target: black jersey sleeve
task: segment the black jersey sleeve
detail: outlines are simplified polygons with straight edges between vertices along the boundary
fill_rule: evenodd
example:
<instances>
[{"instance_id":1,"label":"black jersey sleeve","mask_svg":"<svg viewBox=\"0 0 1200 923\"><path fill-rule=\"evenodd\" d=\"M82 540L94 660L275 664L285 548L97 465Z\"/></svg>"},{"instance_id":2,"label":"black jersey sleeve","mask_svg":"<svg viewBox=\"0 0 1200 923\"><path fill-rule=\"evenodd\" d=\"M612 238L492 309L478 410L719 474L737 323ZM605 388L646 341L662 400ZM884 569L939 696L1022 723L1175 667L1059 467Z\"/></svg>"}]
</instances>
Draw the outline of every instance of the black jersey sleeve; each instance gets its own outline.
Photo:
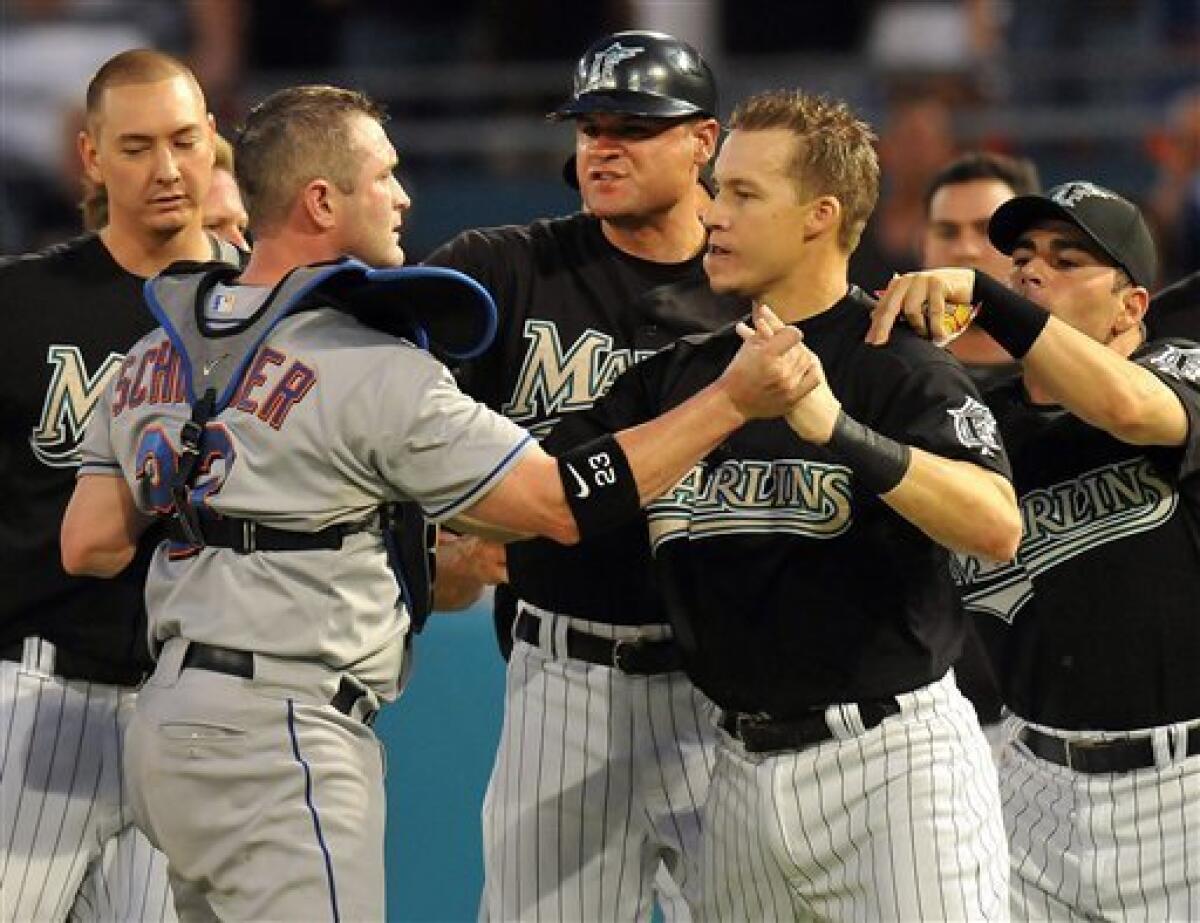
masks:
<instances>
[{"instance_id":1,"label":"black jersey sleeve","mask_svg":"<svg viewBox=\"0 0 1200 923\"><path fill-rule=\"evenodd\" d=\"M894 375L890 395L881 395L886 402L875 422L864 420L889 437L945 458L971 462L1011 480L1012 472L993 412L982 400L976 387L964 368L949 356L932 355L922 361L908 363L902 375Z\"/></svg>"},{"instance_id":2,"label":"black jersey sleeve","mask_svg":"<svg viewBox=\"0 0 1200 923\"><path fill-rule=\"evenodd\" d=\"M1169 465L1181 480L1196 473L1200 468L1200 345L1190 340L1175 339L1157 341L1140 348L1133 360L1156 375L1180 400L1188 419L1188 435L1181 450L1155 453L1155 461L1161 465Z\"/></svg>"},{"instance_id":3,"label":"black jersey sleeve","mask_svg":"<svg viewBox=\"0 0 1200 923\"><path fill-rule=\"evenodd\" d=\"M477 230L464 231L438 248L423 261L424 265L430 265L455 269L470 276L483 285L493 297L499 311L511 302L511 290L518 261L513 246L515 242L500 234L501 229L496 229L493 233Z\"/></svg>"}]
</instances>

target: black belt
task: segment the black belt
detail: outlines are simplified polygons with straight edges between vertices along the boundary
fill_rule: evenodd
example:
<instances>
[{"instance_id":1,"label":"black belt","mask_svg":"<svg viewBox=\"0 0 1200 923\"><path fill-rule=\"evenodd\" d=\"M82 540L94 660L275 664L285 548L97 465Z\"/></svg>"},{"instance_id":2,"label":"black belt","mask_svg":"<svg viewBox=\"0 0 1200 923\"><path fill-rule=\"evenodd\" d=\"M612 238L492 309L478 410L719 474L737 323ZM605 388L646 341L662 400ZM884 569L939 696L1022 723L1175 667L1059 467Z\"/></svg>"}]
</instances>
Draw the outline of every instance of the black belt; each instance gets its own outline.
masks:
<instances>
[{"instance_id":1,"label":"black belt","mask_svg":"<svg viewBox=\"0 0 1200 923\"><path fill-rule=\"evenodd\" d=\"M339 550L346 535L369 528L370 522L330 526L316 532L303 532L279 529L246 519L204 515L199 520L205 546L231 549L240 554L263 551ZM167 520L166 534L171 541L190 545L176 519Z\"/></svg>"},{"instance_id":2,"label":"black belt","mask_svg":"<svg viewBox=\"0 0 1200 923\"><path fill-rule=\"evenodd\" d=\"M196 668L249 679L254 678L254 655L250 652L194 642L190 642L182 660L181 669ZM338 711L349 717L354 717L353 711L359 700L369 694L348 678L343 676L337 690L330 703ZM375 711L370 709L361 719L369 726L374 723Z\"/></svg>"},{"instance_id":3,"label":"black belt","mask_svg":"<svg viewBox=\"0 0 1200 923\"><path fill-rule=\"evenodd\" d=\"M673 640L629 640L604 638L569 627L566 636L566 655L570 658L617 669L630 675L654 675L676 671L683 668L682 654ZM542 619L523 607L517 615L513 634L516 639L539 646Z\"/></svg>"},{"instance_id":4,"label":"black belt","mask_svg":"<svg viewBox=\"0 0 1200 923\"><path fill-rule=\"evenodd\" d=\"M740 741L748 752L763 753L796 750L831 739L836 736L825 719L824 709L789 719L777 719L739 712L721 711L718 723L721 728ZM875 728L886 718L900 713L901 707L896 698L862 701L856 705L864 727L868 730Z\"/></svg>"},{"instance_id":5,"label":"black belt","mask_svg":"<svg viewBox=\"0 0 1200 923\"><path fill-rule=\"evenodd\" d=\"M65 680L92 682L118 686L137 687L146 675L140 668L110 664L72 653L54 644L54 662L51 674ZM22 639L0 646L0 659L23 664L25 640Z\"/></svg>"},{"instance_id":6,"label":"black belt","mask_svg":"<svg viewBox=\"0 0 1200 923\"><path fill-rule=\"evenodd\" d=\"M1122 773L1155 766L1156 762L1151 738L1146 736L1136 738L1102 741L1070 740L1044 733L1032 727L1025 727L1019 733L1018 738L1036 757L1082 773L1093 774ZM1186 756L1200 755L1200 725L1189 728L1186 737Z\"/></svg>"}]
</instances>

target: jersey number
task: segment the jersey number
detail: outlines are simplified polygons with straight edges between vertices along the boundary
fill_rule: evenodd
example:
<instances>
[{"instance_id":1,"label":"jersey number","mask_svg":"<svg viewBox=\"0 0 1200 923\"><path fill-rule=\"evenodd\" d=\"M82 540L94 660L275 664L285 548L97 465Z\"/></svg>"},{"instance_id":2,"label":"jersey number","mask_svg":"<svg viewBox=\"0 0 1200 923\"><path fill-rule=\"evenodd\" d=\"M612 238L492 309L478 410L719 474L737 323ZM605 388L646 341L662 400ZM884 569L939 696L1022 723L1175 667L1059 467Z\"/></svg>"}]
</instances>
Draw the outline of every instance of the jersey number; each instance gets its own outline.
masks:
<instances>
[{"instance_id":1,"label":"jersey number","mask_svg":"<svg viewBox=\"0 0 1200 923\"><path fill-rule=\"evenodd\" d=\"M139 444L136 463L136 474L143 487L152 510L160 515L169 515L173 509L171 485L179 469L179 453L161 427L154 425L147 428ZM204 451L197 465L195 481L190 493L192 506L202 506L220 491L236 458L236 453L231 436L223 423L210 422L206 425L203 443Z\"/></svg>"}]
</instances>

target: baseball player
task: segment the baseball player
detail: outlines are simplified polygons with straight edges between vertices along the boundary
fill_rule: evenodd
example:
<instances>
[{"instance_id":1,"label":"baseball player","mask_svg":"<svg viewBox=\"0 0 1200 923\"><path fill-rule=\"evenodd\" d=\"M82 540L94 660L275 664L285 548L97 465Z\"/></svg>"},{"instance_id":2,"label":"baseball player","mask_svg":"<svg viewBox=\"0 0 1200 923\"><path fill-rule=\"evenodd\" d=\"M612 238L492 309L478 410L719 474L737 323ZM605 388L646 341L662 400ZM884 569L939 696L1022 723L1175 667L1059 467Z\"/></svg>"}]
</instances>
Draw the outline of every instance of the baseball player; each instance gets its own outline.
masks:
<instances>
[{"instance_id":1,"label":"baseball player","mask_svg":"<svg viewBox=\"0 0 1200 923\"><path fill-rule=\"evenodd\" d=\"M1005 277L1011 265L1007 256L994 249L987 235L988 221L997 207L1017 195L1033 194L1041 190L1035 165L1030 161L982 151L965 153L947 164L932 178L925 197L925 225L921 242L922 267L963 266L982 270L998 278ZM972 618L965 620L964 651L955 665L955 680L974 707L997 758L1003 741L1001 695ZM971 326L949 344L949 351L962 362L979 389L1019 375L1019 366L981 329Z\"/></svg>"},{"instance_id":2,"label":"baseball player","mask_svg":"<svg viewBox=\"0 0 1200 923\"><path fill-rule=\"evenodd\" d=\"M662 861L685 897L696 898L698 821L711 770L713 738L708 703L685 677L661 601L653 587L645 525L640 523L572 549L541 541L508 546L507 574L515 600L515 622L502 611L509 592L501 588L498 618L502 643L515 644L508 668L505 720L484 806L484 916L499 920L633 920L648 916L655 870ZM707 287L701 264L705 233L698 216L709 197L697 179L715 150L718 131L716 81L700 55L683 41L659 33L623 32L596 40L577 63L573 96L553 115L575 121L574 174L586 213L514 227L465 232L434 254L428 262L460 269L482 282L497 300L499 319L496 345L467 369L466 387L473 395L541 437L561 419L590 406L623 370L681 335L728 325L746 309L741 299L716 297ZM687 904L676 902L672 915L686 920Z\"/></svg>"},{"instance_id":3,"label":"baseball player","mask_svg":"<svg viewBox=\"0 0 1200 923\"><path fill-rule=\"evenodd\" d=\"M1000 566L968 556L958 562L966 603L979 617L1008 707L1016 714L999 768L1011 857L1012 913L1017 920L1200 919L1200 689L1193 666L1200 654L1196 601L1200 585L1200 479L1200 346L1182 339L1145 343L1142 322L1157 264L1154 244L1139 209L1110 190L1079 180L1053 188L1047 196L1016 197L997 210L989 225L990 240L1013 259L1012 291L978 271L940 270L894 281L880 307L874 338L901 309L917 330L945 334L927 318L946 301L981 304L976 322L1022 364L1023 379L987 393L1009 451L1026 526L1017 561Z\"/></svg>"},{"instance_id":4,"label":"baseball player","mask_svg":"<svg viewBox=\"0 0 1200 923\"><path fill-rule=\"evenodd\" d=\"M0 420L7 448L0 456L0 478L6 486L0 521L0 798L0 920L174 919L163 860L132 825L121 763L124 729L133 709L135 690L150 662L146 648L142 590L149 549L113 581L69 577L61 567L57 535L79 462L84 428L127 347L154 325L144 309L141 291L144 280L177 259L237 258L201 230L201 210L213 164L213 133L201 90L186 66L152 50L118 54L99 69L87 90L87 125L79 140L86 174L110 193L111 221L103 231L0 264L0 303L10 318L6 359L0 368Z\"/></svg>"},{"instance_id":5,"label":"baseball player","mask_svg":"<svg viewBox=\"0 0 1200 923\"><path fill-rule=\"evenodd\" d=\"M992 246L987 235L987 224L996 208L1015 196L1040 192L1040 182L1036 167L1030 160L984 151L973 151L962 155L945 165L931 180L925 196L925 221L920 250L922 268L960 266L979 269L997 278L1006 278L1010 267L1009 259ZM981 390L1018 373L1015 364L982 329L970 326L947 347L966 367Z\"/></svg>"},{"instance_id":6,"label":"baseball player","mask_svg":"<svg viewBox=\"0 0 1200 923\"><path fill-rule=\"evenodd\" d=\"M847 262L877 196L878 170L870 130L841 103L778 90L746 100L736 111L714 172L720 191L705 219L710 232L705 267L714 288L753 297L758 335L777 329L764 305L801 330L819 383L782 421L763 421L736 432L647 510L657 574L692 679L720 708L716 765L704 814L703 920L871 920L1004 919L1007 915L1002 822L992 759L970 704L957 692L950 669L962 639L962 614L951 583L946 546L997 559L1010 559L1019 538L1019 516L989 415L962 368L910 333L879 350L862 343L869 320L864 294L846 282ZM686 339L628 371L592 410L567 419L547 442L554 450L651 416L705 387L742 341L731 331Z\"/></svg>"},{"instance_id":7,"label":"baseball player","mask_svg":"<svg viewBox=\"0 0 1200 923\"><path fill-rule=\"evenodd\" d=\"M134 345L107 388L86 439L81 474L64 519L61 546L68 571L105 575L122 569L152 516L170 517L170 539L156 547L145 591L158 666L140 694L126 749L137 823L165 853L181 919L383 919L383 762L370 722L379 703L395 696L401 683L409 612L406 574L392 570L380 516L391 500L417 500L430 518L573 541L623 521L747 419L783 411L803 393L806 363L793 330L747 347L713 389L648 425L552 459L519 427L460 393L446 368L412 344L434 338L451 354L468 354L488 339L494 322L491 301L477 284L448 270L402 271L398 233L410 200L392 174L398 161L373 104L360 94L329 87L299 87L275 93L252 111L237 145L238 177L249 207L257 246L245 270L185 265L154 280L147 297L161 326ZM408 341L377 331L348 312L378 323L399 317Z\"/></svg>"}]
</instances>

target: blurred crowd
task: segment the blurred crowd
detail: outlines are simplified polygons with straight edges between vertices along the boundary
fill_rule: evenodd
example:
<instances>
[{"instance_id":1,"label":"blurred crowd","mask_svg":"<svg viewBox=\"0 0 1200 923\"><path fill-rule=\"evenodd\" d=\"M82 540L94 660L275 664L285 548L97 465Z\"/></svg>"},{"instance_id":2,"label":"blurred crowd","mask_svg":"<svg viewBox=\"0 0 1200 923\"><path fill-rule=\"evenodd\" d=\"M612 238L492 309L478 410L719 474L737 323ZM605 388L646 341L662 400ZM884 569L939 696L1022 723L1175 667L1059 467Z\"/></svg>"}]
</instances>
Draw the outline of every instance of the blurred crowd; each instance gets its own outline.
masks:
<instances>
[{"instance_id":1,"label":"blurred crowd","mask_svg":"<svg viewBox=\"0 0 1200 923\"><path fill-rule=\"evenodd\" d=\"M816 5L763 0L697 0L689 4L615 0L579 5L546 0L447 0L422 4L362 0L6 0L0 43L0 252L21 252L67 235L80 226L81 181L75 148L81 86L100 61L126 47L153 46L182 55L200 76L224 133L229 135L263 88L319 80L365 87L389 103L401 156L416 136L425 141L406 163L414 173L451 167L503 183L511 179L515 154L502 154L507 138L472 144L471 125L501 113L536 133L548 101L562 97L562 76L577 50L594 35L625 27L658 27L690 37L718 65L731 99L781 82L832 91L857 103L877 125L885 179L883 195L854 266L864 286L879 286L890 272L917 266L926 188L935 172L962 150L979 148L1032 157L1048 185L1085 173L1132 193L1153 218L1163 256L1162 282L1200 269L1200 4L1187 0L858 0ZM527 175L558 190L558 149L521 161ZM458 227L522 218L518 215L464 213L442 223L429 245ZM441 149L435 139L460 135L430 127L466 123L464 142ZM497 81L473 78L456 85L454 74L497 74ZM418 236L414 257L428 248Z\"/></svg>"}]
</instances>

